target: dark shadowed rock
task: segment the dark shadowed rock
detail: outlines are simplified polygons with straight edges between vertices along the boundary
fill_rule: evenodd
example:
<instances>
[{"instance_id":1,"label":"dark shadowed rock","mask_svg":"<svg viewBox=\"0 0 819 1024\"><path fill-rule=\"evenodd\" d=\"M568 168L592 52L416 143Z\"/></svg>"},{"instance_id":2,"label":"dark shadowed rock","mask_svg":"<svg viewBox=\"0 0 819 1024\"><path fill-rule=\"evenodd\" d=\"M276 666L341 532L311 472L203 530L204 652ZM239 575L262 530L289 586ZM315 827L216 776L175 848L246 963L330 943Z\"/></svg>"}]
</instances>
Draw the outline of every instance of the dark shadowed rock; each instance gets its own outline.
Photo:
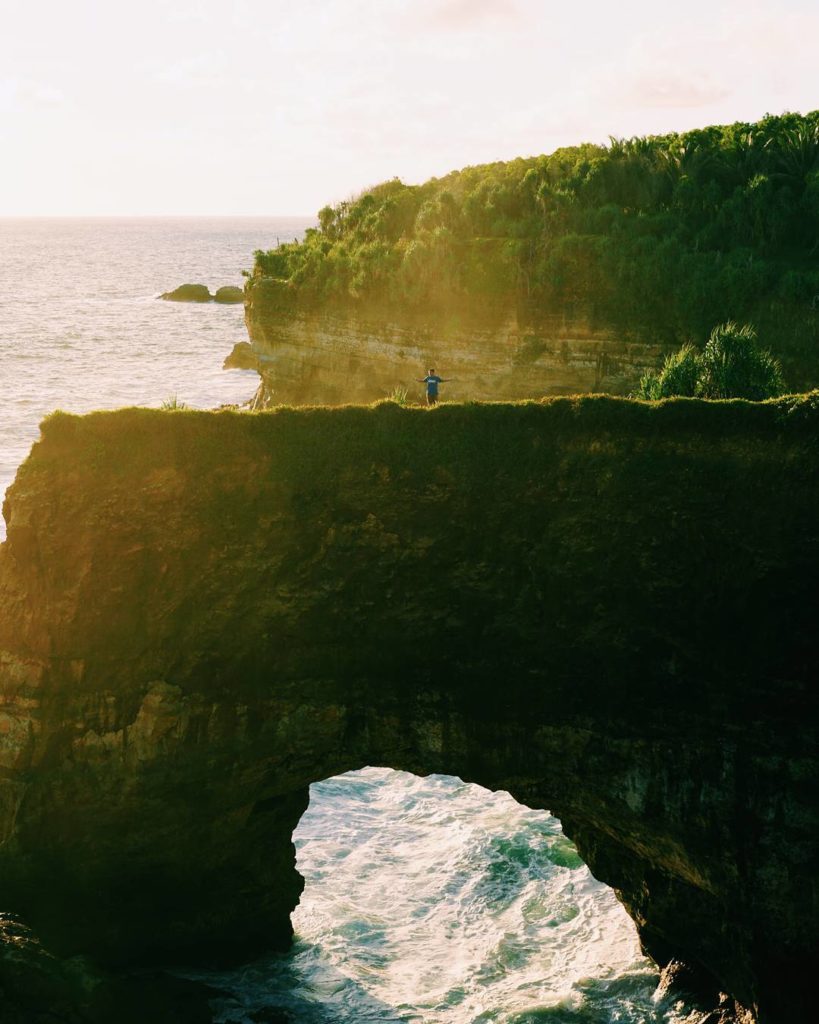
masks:
<instances>
[{"instance_id":1,"label":"dark shadowed rock","mask_svg":"<svg viewBox=\"0 0 819 1024\"><path fill-rule=\"evenodd\" d=\"M87 1010L89 1024L193 1024L211 1024L213 1017L209 1000L221 994L207 985L157 971L153 972L119 976L113 975L97 988Z\"/></svg>"},{"instance_id":2,"label":"dark shadowed rock","mask_svg":"<svg viewBox=\"0 0 819 1024\"><path fill-rule=\"evenodd\" d=\"M202 284L192 284L188 283L180 286L170 292L163 293L160 298L170 301L185 302L196 302L203 303L211 301L213 297L209 291L208 287Z\"/></svg>"},{"instance_id":3,"label":"dark shadowed rock","mask_svg":"<svg viewBox=\"0 0 819 1024\"><path fill-rule=\"evenodd\" d=\"M0 918L0 1019L5 1024L37 1024L48 1021L58 1020L68 1024L80 1024L86 1019L79 1008L80 990L63 964L43 948L36 936L20 922L3 914Z\"/></svg>"},{"instance_id":4,"label":"dark shadowed rock","mask_svg":"<svg viewBox=\"0 0 819 1024\"><path fill-rule=\"evenodd\" d=\"M256 1024L294 1024L294 1020L292 1016L285 1011L274 1008L266 1008L251 1014L251 1020Z\"/></svg>"},{"instance_id":5,"label":"dark shadowed rock","mask_svg":"<svg viewBox=\"0 0 819 1024\"><path fill-rule=\"evenodd\" d=\"M815 966L819 959L819 687L819 530L819 403L814 396L760 403L677 400L656 405L599 397L522 404L446 405L432 412L396 406L290 409L259 415L141 410L50 417L5 499L8 538L0 552L0 904L13 904L56 954L91 954L107 963L225 962L289 943L300 891L292 836L315 781L367 765L458 776L554 812L596 877L614 887L658 965L677 959L704 971L762 1024L801 1024L815 1018Z\"/></svg>"},{"instance_id":6,"label":"dark shadowed rock","mask_svg":"<svg viewBox=\"0 0 819 1024\"><path fill-rule=\"evenodd\" d=\"M214 295L214 299L217 303L230 304L242 303L244 300L244 293L242 287L232 286L223 286L218 289Z\"/></svg>"},{"instance_id":7,"label":"dark shadowed rock","mask_svg":"<svg viewBox=\"0 0 819 1024\"><path fill-rule=\"evenodd\" d=\"M719 993L714 983L714 979L695 967L673 958L663 969L655 996L658 999L685 996L687 1001L704 1009L710 1009L718 1005Z\"/></svg>"},{"instance_id":8,"label":"dark shadowed rock","mask_svg":"<svg viewBox=\"0 0 819 1024\"><path fill-rule=\"evenodd\" d=\"M235 344L231 352L224 361L223 365L223 369L248 369L257 370L259 365L258 360L249 342L243 341Z\"/></svg>"},{"instance_id":9,"label":"dark shadowed rock","mask_svg":"<svg viewBox=\"0 0 819 1024\"><path fill-rule=\"evenodd\" d=\"M179 978L160 971L118 974L103 971L84 958L59 959L43 946L35 934L24 924L9 915L0 915L0 1020L5 1024L45 1024L56 1021L66 1024L142 1024L210 1024L212 1017L209 1000L220 993L204 984Z\"/></svg>"},{"instance_id":10,"label":"dark shadowed rock","mask_svg":"<svg viewBox=\"0 0 819 1024\"><path fill-rule=\"evenodd\" d=\"M703 1020L697 1023L702 1024L704 1020L720 1013L720 994L713 977L701 968L673 959L662 969L659 983L654 995L655 1003L669 1007L682 998L688 1005L704 1014ZM721 1018L715 1016L714 1021Z\"/></svg>"}]
</instances>

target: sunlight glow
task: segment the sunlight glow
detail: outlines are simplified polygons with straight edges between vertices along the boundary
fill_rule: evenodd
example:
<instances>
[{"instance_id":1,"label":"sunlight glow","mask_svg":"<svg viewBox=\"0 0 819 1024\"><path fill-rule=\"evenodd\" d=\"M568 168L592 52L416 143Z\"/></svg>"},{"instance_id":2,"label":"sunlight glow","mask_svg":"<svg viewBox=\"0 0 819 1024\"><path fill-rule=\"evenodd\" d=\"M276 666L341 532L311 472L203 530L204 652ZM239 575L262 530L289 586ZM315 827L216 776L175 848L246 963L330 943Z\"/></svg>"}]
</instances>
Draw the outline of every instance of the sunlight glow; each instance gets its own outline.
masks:
<instances>
[{"instance_id":1,"label":"sunlight glow","mask_svg":"<svg viewBox=\"0 0 819 1024\"><path fill-rule=\"evenodd\" d=\"M733 0L693 0L682 8L661 7L646 0L568 6L544 0L304 0L299 5L277 0L196 1L147 0L141 5L102 4L99 0L21 4L3 0L3 31L0 42L0 215L177 214L313 214L322 205L394 175L413 182L469 164L551 151L558 146L622 135L659 133L795 110L805 112L816 105L814 58L806 41L819 36L819 13L810 0L763 0L750 6Z\"/></svg>"}]
</instances>

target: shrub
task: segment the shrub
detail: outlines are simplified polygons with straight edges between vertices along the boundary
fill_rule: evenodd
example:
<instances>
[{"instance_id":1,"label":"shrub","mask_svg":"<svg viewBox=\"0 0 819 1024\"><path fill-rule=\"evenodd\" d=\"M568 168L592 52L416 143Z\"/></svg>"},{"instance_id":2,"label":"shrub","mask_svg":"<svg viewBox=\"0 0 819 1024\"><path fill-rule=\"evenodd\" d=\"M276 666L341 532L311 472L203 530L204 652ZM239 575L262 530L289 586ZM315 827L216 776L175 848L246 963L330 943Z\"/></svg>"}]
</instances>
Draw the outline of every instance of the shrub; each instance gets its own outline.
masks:
<instances>
[{"instance_id":1,"label":"shrub","mask_svg":"<svg viewBox=\"0 0 819 1024\"><path fill-rule=\"evenodd\" d=\"M408 401L408 388L397 384L392 390L387 397L387 400L399 405L400 406L406 406Z\"/></svg>"},{"instance_id":2,"label":"shrub","mask_svg":"<svg viewBox=\"0 0 819 1024\"><path fill-rule=\"evenodd\" d=\"M179 399L177 395L173 394L161 402L161 410L183 410L188 408L187 404Z\"/></svg>"},{"instance_id":3,"label":"shrub","mask_svg":"<svg viewBox=\"0 0 819 1024\"><path fill-rule=\"evenodd\" d=\"M659 376L657 373L649 372L641 377L637 388L632 396L639 399L652 401L660 399L659 390Z\"/></svg>"},{"instance_id":4,"label":"shrub","mask_svg":"<svg viewBox=\"0 0 819 1024\"><path fill-rule=\"evenodd\" d=\"M780 363L768 352L757 347L755 329L749 324L740 326L732 321L717 326L713 329L701 357L701 368L697 388L697 395L709 399L742 398L759 401L782 394L785 390Z\"/></svg>"},{"instance_id":5,"label":"shrub","mask_svg":"<svg viewBox=\"0 0 819 1024\"><path fill-rule=\"evenodd\" d=\"M782 394L785 389L780 364L768 351L757 348L755 328L747 324L740 326L731 321L714 327L701 355L692 345L688 344L666 358L662 368L658 373L647 373L641 379L635 396L648 401L678 396L713 399L742 398L759 401Z\"/></svg>"},{"instance_id":6,"label":"shrub","mask_svg":"<svg viewBox=\"0 0 819 1024\"><path fill-rule=\"evenodd\" d=\"M686 344L676 352L667 356L662 368L658 374L650 373L644 375L641 379L636 393L638 398L653 400L676 396L693 397L697 392L698 381L701 370L701 357L692 345Z\"/></svg>"}]
</instances>

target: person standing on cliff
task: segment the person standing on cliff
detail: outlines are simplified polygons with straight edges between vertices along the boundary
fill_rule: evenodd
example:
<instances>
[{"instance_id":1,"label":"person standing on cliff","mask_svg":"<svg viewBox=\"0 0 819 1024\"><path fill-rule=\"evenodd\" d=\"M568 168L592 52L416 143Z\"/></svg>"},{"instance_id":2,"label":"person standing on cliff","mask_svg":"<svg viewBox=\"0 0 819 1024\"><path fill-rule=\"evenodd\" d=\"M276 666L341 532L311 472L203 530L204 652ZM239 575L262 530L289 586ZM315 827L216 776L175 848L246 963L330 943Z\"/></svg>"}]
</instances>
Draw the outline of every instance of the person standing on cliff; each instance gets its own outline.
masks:
<instances>
[{"instance_id":1,"label":"person standing on cliff","mask_svg":"<svg viewBox=\"0 0 819 1024\"><path fill-rule=\"evenodd\" d=\"M428 406L435 406L438 402L438 389L440 384L452 380L442 378L436 375L434 368L430 368L428 375L424 378L417 381L425 384L427 389L426 394Z\"/></svg>"}]
</instances>

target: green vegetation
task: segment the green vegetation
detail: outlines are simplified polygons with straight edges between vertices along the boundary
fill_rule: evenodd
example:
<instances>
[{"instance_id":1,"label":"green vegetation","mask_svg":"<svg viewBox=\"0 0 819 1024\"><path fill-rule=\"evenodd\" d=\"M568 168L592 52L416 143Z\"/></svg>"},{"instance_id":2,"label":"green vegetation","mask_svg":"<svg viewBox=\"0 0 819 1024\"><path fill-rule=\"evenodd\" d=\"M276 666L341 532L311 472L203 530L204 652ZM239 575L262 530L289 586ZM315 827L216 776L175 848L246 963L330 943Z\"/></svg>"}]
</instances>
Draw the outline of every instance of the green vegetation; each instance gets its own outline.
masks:
<instances>
[{"instance_id":1,"label":"green vegetation","mask_svg":"<svg viewBox=\"0 0 819 1024\"><path fill-rule=\"evenodd\" d=\"M676 352L667 357L661 370L656 374L650 373L643 376L640 381L637 397L650 400L657 400L674 396L691 397L696 396L700 367L700 355L691 344L686 344Z\"/></svg>"},{"instance_id":2,"label":"green vegetation","mask_svg":"<svg viewBox=\"0 0 819 1024\"><path fill-rule=\"evenodd\" d=\"M714 323L752 321L778 353L785 348L802 367L814 366L819 322L819 111L766 117L759 122L710 127L685 133L563 148L550 155L470 167L414 187L393 179L319 213L319 228L308 230L303 241L257 252L250 289L259 278L278 278L297 301L391 305L407 309L474 309L500 303L537 313L555 311L577 314L635 336L667 344L704 340Z\"/></svg>"},{"instance_id":3,"label":"green vegetation","mask_svg":"<svg viewBox=\"0 0 819 1024\"><path fill-rule=\"evenodd\" d=\"M785 389L780 363L768 352L760 349L756 343L756 333L752 326L728 322L714 328L702 353L686 343L679 351L668 356L659 373L643 375L638 390L638 398L654 400L678 396L712 399L744 398L755 402L781 395Z\"/></svg>"},{"instance_id":4,"label":"green vegetation","mask_svg":"<svg viewBox=\"0 0 819 1024\"><path fill-rule=\"evenodd\" d=\"M785 389L780 364L766 351L760 350L756 344L756 333L750 325L737 326L731 322L714 329L704 349L701 359L701 369L697 392L704 397L714 399L741 397L756 401L762 400L782 394Z\"/></svg>"},{"instance_id":5,"label":"green vegetation","mask_svg":"<svg viewBox=\"0 0 819 1024\"><path fill-rule=\"evenodd\" d=\"M160 408L167 411L174 410L184 410L188 408L187 404L180 400L175 393L162 401Z\"/></svg>"}]
</instances>

